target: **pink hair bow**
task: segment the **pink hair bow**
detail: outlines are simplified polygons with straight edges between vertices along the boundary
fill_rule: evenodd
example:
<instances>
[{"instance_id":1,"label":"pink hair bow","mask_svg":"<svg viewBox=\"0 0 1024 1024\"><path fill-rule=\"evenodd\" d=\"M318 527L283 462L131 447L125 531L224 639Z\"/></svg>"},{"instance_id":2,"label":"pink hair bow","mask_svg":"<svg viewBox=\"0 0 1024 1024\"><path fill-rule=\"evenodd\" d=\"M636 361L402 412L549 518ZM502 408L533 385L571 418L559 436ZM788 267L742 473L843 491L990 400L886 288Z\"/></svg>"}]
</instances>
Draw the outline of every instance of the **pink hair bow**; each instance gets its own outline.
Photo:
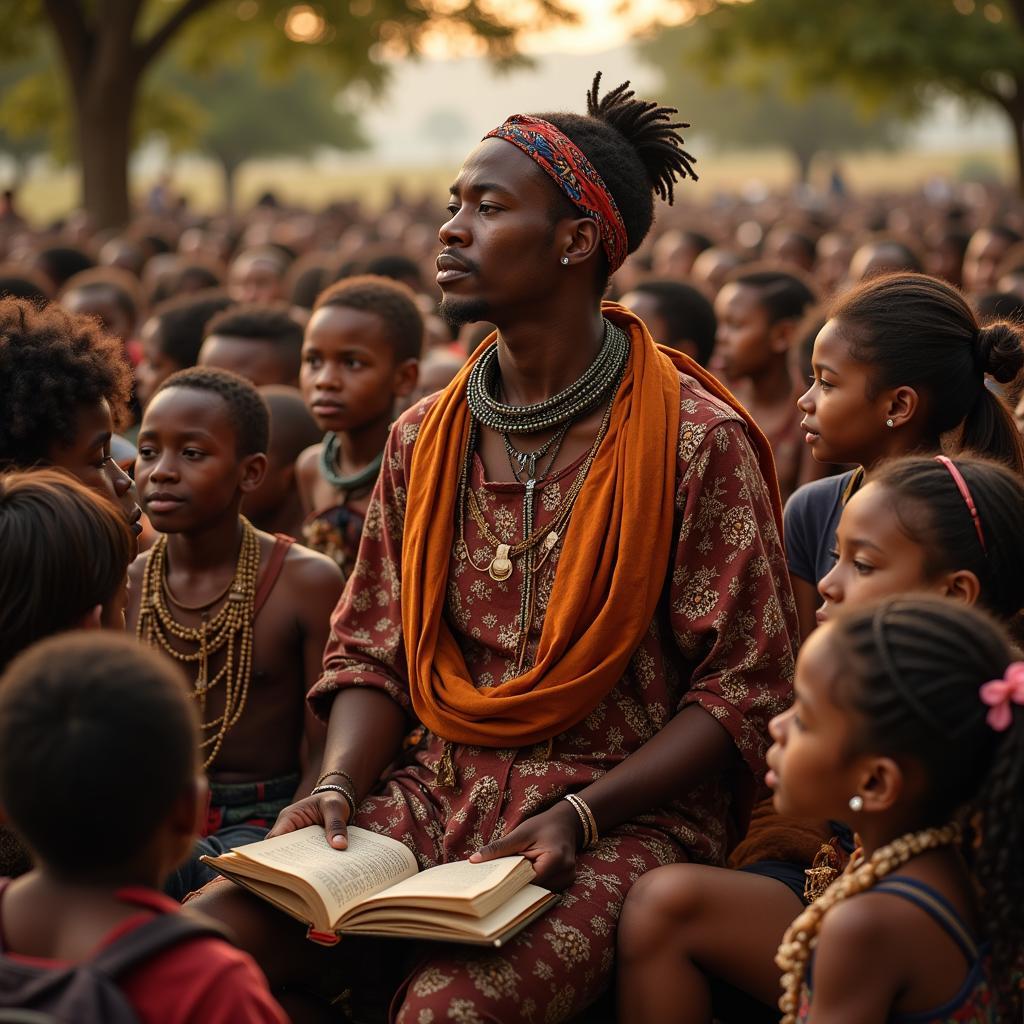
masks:
<instances>
[{"instance_id":1,"label":"pink hair bow","mask_svg":"<svg viewBox=\"0 0 1024 1024\"><path fill-rule=\"evenodd\" d=\"M1002 679L990 681L982 685L980 692L981 701L990 707L985 719L993 730L1001 732L1009 728L1012 720L1011 703L1024 706L1024 662L1019 661L1009 665Z\"/></svg>"}]
</instances>

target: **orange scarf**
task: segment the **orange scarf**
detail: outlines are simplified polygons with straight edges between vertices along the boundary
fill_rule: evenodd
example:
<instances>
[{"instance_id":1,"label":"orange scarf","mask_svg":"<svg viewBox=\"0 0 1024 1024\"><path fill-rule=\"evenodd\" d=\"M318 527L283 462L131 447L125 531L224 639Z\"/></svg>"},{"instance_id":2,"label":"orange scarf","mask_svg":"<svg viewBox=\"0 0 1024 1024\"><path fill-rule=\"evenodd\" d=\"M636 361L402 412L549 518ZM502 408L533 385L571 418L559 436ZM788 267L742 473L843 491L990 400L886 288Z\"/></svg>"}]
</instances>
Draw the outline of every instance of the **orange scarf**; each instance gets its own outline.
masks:
<instances>
[{"instance_id":1,"label":"orange scarf","mask_svg":"<svg viewBox=\"0 0 1024 1024\"><path fill-rule=\"evenodd\" d=\"M475 687L456 639L444 617L459 479L471 419L465 395L471 365L492 339L486 341L423 417L414 447L409 480L402 557L401 606L412 705L421 722L437 736L460 744L513 748L547 740L581 722L617 684L655 613L663 588L672 546L680 406L680 371L696 378L705 389L737 410L744 418L774 499L774 511L781 531L781 514L771 452L763 435L732 395L712 376L683 354L655 345L644 324L624 307L604 302L602 313L629 333L632 346L624 378L614 402L608 431L582 488L567 531L533 666L520 676L491 687Z\"/></svg>"}]
</instances>

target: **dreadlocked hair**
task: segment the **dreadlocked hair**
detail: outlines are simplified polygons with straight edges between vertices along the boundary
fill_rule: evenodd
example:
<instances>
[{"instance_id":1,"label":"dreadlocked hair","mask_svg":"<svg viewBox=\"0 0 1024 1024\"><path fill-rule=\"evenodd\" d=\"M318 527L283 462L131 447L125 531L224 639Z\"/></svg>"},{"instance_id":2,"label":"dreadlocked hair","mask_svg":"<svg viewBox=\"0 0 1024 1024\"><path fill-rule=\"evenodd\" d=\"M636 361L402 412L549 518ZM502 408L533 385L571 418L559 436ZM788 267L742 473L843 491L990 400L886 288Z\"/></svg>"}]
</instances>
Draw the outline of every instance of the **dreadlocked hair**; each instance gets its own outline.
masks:
<instances>
[{"instance_id":1,"label":"dreadlocked hair","mask_svg":"<svg viewBox=\"0 0 1024 1024\"><path fill-rule=\"evenodd\" d=\"M840 900L864 890L922 849L953 842L962 834L962 852L971 865L981 892L980 918L992 951L990 978L999 1022L1019 1021L1021 993L1014 984L1014 973L1024 966L1024 917L1024 806L1019 798L1024 784L1024 706L1011 704L1011 724L1002 732L993 730L978 691L987 681L1003 678L1015 655L1005 631L986 613L939 597L894 598L840 616L827 628L835 664L844 666L833 683L835 702L856 712L861 721L854 749L918 761L931 783L924 804L916 810L927 830L895 840L843 875L789 927L777 960L787 973L784 1012L791 1013L823 915Z\"/></svg>"},{"instance_id":2,"label":"dreadlocked hair","mask_svg":"<svg viewBox=\"0 0 1024 1024\"><path fill-rule=\"evenodd\" d=\"M654 220L654 194L670 204L674 201L674 185L677 179L689 177L698 180L693 165L696 159L683 148L683 140L678 130L688 128L689 123L672 121L676 108L661 106L656 102L636 98L628 80L600 97L601 72L597 72L587 96L587 115L560 112L535 115L557 126L586 156L601 177L614 198L625 224L629 252L634 252L649 232ZM557 205L552 209L555 218L576 216L577 210L563 194L559 193Z\"/></svg>"},{"instance_id":3,"label":"dreadlocked hair","mask_svg":"<svg viewBox=\"0 0 1024 1024\"><path fill-rule=\"evenodd\" d=\"M948 468L933 457L906 456L885 461L871 477L871 485L884 490L903 533L924 550L924 571L928 580L956 570L968 570L977 577L980 587L978 603L1005 624L1019 646L1024 644L1024 623L1020 614L1024 604L1024 480L1000 463L979 456L963 455L952 460L967 486L976 509L984 543L980 539L970 510Z\"/></svg>"}]
</instances>

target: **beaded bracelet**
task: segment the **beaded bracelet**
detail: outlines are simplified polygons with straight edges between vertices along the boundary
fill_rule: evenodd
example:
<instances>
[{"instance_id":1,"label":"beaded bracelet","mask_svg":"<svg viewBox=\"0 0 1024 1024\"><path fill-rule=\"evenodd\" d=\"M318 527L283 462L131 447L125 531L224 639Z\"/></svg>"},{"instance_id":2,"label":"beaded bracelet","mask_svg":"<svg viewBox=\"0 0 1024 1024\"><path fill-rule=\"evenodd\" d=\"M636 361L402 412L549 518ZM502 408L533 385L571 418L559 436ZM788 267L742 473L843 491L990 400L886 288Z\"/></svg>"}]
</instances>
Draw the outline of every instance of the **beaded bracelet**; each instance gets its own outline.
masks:
<instances>
[{"instance_id":1,"label":"beaded bracelet","mask_svg":"<svg viewBox=\"0 0 1024 1024\"><path fill-rule=\"evenodd\" d=\"M564 799L570 803L577 813L583 826L584 837L583 850L589 849L599 841L599 835L596 820L590 808L582 798L575 794L570 793L565 795Z\"/></svg>"},{"instance_id":2,"label":"beaded bracelet","mask_svg":"<svg viewBox=\"0 0 1024 1024\"><path fill-rule=\"evenodd\" d=\"M322 785L313 789L310 795L316 795L327 792L338 792L344 797L349 806L349 819L355 816L356 808L356 802L354 796L347 787L336 785Z\"/></svg>"},{"instance_id":3,"label":"beaded bracelet","mask_svg":"<svg viewBox=\"0 0 1024 1024\"><path fill-rule=\"evenodd\" d=\"M323 773L317 780L315 785L319 786L328 778L332 776L338 776L346 780L354 793L357 788L354 780L345 770L335 769Z\"/></svg>"}]
</instances>

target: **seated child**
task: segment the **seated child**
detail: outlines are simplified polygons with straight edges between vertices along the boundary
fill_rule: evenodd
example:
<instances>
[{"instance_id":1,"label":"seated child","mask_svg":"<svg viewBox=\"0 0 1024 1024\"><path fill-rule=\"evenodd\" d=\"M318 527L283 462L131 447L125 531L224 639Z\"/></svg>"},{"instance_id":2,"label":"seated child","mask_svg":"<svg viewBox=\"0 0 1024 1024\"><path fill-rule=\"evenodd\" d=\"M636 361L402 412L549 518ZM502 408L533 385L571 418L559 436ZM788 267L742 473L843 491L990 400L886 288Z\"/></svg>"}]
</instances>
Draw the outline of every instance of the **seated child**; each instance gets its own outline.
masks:
<instances>
[{"instance_id":1,"label":"seated child","mask_svg":"<svg viewBox=\"0 0 1024 1024\"><path fill-rule=\"evenodd\" d=\"M713 306L702 293L691 285L676 280L646 280L640 282L620 300L643 320L657 342L685 353L702 366L708 367L714 349L717 324Z\"/></svg>"},{"instance_id":2,"label":"seated child","mask_svg":"<svg viewBox=\"0 0 1024 1024\"><path fill-rule=\"evenodd\" d=\"M1024 775L1024 667L1005 633L985 614L941 597L894 598L841 616L813 634L800 652L796 670L794 707L773 721L768 777L777 810L787 814L848 817L861 839L863 857L790 925L775 957L782 974L782 1024L810 1021L1010 1022L1021 1019L1021 975L1024 970L1024 809L1019 784Z\"/></svg>"},{"instance_id":3,"label":"seated child","mask_svg":"<svg viewBox=\"0 0 1024 1024\"><path fill-rule=\"evenodd\" d=\"M290 314L285 306L251 304L231 306L214 316L206 325L203 344L198 356L197 365L223 369L238 373L258 387L269 385L298 385L304 327Z\"/></svg>"},{"instance_id":4,"label":"seated child","mask_svg":"<svg viewBox=\"0 0 1024 1024\"><path fill-rule=\"evenodd\" d=\"M159 915L181 912L158 889L165 877L188 854L205 801L205 784L198 766L195 713L187 697L181 673L171 663L122 636L77 634L48 639L18 657L0 680L0 809L32 850L37 866L18 879L0 881L0 979L0 1006L19 1005L13 983L20 973L68 968L114 946L127 946L134 931ZM145 1024L244 1024L286 1021L253 960L221 939L203 935L184 939L136 965L117 980L124 996Z\"/></svg>"},{"instance_id":5,"label":"seated child","mask_svg":"<svg viewBox=\"0 0 1024 1024\"><path fill-rule=\"evenodd\" d=\"M136 544L122 514L107 500L100 498L64 470L40 469L27 472L0 473L0 672L24 648L46 636L72 629L103 627L123 631L125 624L127 570ZM24 847L8 829L0 825L0 875L20 875L31 866Z\"/></svg>"},{"instance_id":6,"label":"seated child","mask_svg":"<svg viewBox=\"0 0 1024 1024\"><path fill-rule=\"evenodd\" d=\"M305 695L319 676L333 610L342 590L341 574L330 559L255 529L239 512L242 499L259 485L267 467L268 417L266 405L250 382L225 371L196 368L169 376L147 406L140 432L136 479L146 514L162 536L132 564L129 625L144 643L162 650L186 666L202 721L201 753L211 784L210 814L195 854L214 853L263 838L279 811L315 785L325 731L306 706ZM195 859L180 870L166 891L180 898L214 875Z\"/></svg>"},{"instance_id":7,"label":"seated child","mask_svg":"<svg viewBox=\"0 0 1024 1024\"><path fill-rule=\"evenodd\" d=\"M230 306L232 301L224 291L210 289L169 299L157 306L142 326L140 333L140 358L135 370L136 382L136 395L143 411L162 381L175 372L195 365L203 342L206 324L216 314Z\"/></svg>"},{"instance_id":8,"label":"seated child","mask_svg":"<svg viewBox=\"0 0 1024 1024\"><path fill-rule=\"evenodd\" d=\"M320 294L306 330L302 352L301 387L304 399L319 427L327 432L322 442L307 449L295 464L300 492L308 517L304 527L305 543L331 556L347 576L353 568L371 492L376 481L396 402L415 389L423 338L423 320L411 291L396 282L380 277L362 276L342 280Z\"/></svg>"},{"instance_id":9,"label":"seated child","mask_svg":"<svg viewBox=\"0 0 1024 1024\"><path fill-rule=\"evenodd\" d=\"M800 423L802 415L795 402L806 388L794 374L790 351L805 312L816 300L809 286L794 273L764 265L743 269L730 275L714 300L717 323L715 361L717 369L744 404L767 437L772 447L781 495L784 502L803 479L804 464L811 461Z\"/></svg>"},{"instance_id":10,"label":"seated child","mask_svg":"<svg viewBox=\"0 0 1024 1024\"><path fill-rule=\"evenodd\" d=\"M261 484L243 498L242 511L258 529L271 533L282 533L301 541L304 513L295 473L295 460L309 446L318 443L320 431L296 388L278 385L269 385L258 389L268 407L270 426L266 473Z\"/></svg>"},{"instance_id":11,"label":"seated child","mask_svg":"<svg viewBox=\"0 0 1024 1024\"><path fill-rule=\"evenodd\" d=\"M823 622L880 598L907 591L928 592L981 606L1013 628L1019 627L1018 611L1024 604L1024 480L1003 465L976 457L939 458L908 456L886 461L844 507L838 529L836 566L818 584L824 602L818 616ZM765 1005L775 1002L779 978L772 959L785 928L820 886L805 864L761 861L736 872L698 865L676 865L649 872L634 887L625 906L619 931L619 984L621 1019L628 1024L669 1020L691 1024L711 1024L712 997L724 994L711 981L728 983ZM849 815L838 814L839 820L855 825Z\"/></svg>"},{"instance_id":12,"label":"seated child","mask_svg":"<svg viewBox=\"0 0 1024 1024\"><path fill-rule=\"evenodd\" d=\"M27 300L0 299L0 470L48 465L62 468L94 490L111 498L122 510L135 535L141 532L140 515L130 477L115 463L111 453L113 431L125 418L131 386L131 371L123 359L121 345L115 338L102 333L94 319L69 314L54 303L40 309Z\"/></svg>"}]
</instances>

